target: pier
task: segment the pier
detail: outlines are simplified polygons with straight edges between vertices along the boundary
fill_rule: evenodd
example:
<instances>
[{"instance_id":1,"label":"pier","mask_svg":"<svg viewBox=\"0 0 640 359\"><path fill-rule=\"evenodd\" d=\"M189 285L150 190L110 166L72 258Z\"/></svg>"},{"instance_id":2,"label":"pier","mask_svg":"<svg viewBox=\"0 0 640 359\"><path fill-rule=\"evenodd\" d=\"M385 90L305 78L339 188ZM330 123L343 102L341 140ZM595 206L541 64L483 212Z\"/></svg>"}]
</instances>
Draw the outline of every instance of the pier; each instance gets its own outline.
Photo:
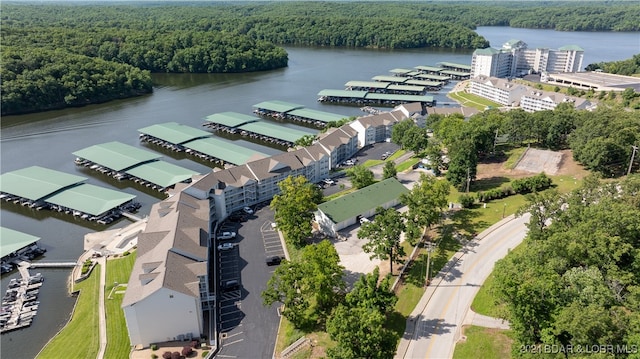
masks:
<instances>
[{"instance_id":1,"label":"pier","mask_svg":"<svg viewBox=\"0 0 640 359\"><path fill-rule=\"evenodd\" d=\"M30 326L37 312L37 310L40 302L36 301L38 293L44 279L40 273L31 276L28 271L29 262L21 261L18 266L21 275L21 279L13 279L9 282L7 291L2 299L2 306L0 310L0 333L2 334Z\"/></svg>"},{"instance_id":2,"label":"pier","mask_svg":"<svg viewBox=\"0 0 640 359\"><path fill-rule=\"evenodd\" d=\"M38 262L30 263L29 268L74 268L77 264L77 262L42 262Z\"/></svg>"}]
</instances>

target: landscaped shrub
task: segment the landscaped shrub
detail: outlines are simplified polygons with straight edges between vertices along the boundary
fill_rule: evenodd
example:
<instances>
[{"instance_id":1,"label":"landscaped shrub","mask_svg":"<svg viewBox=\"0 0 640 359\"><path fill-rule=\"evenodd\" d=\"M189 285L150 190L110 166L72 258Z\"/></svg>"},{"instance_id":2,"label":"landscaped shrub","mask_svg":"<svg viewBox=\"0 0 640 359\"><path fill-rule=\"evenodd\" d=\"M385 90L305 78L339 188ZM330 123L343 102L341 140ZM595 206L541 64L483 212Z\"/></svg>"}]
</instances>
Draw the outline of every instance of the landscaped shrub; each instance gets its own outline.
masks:
<instances>
[{"instance_id":1,"label":"landscaped shrub","mask_svg":"<svg viewBox=\"0 0 640 359\"><path fill-rule=\"evenodd\" d=\"M152 359L156 359L159 357L154 353L152 353L151 356Z\"/></svg>"},{"instance_id":2,"label":"landscaped shrub","mask_svg":"<svg viewBox=\"0 0 640 359\"><path fill-rule=\"evenodd\" d=\"M182 350L182 355L186 357L187 356L191 355L193 352L193 350L191 346L184 346Z\"/></svg>"},{"instance_id":3,"label":"landscaped shrub","mask_svg":"<svg viewBox=\"0 0 640 359\"><path fill-rule=\"evenodd\" d=\"M203 358L207 356L209 352L210 351L203 351L201 355Z\"/></svg>"},{"instance_id":4,"label":"landscaped shrub","mask_svg":"<svg viewBox=\"0 0 640 359\"><path fill-rule=\"evenodd\" d=\"M199 344L199 341L197 340L192 340L190 344L191 347L193 348L197 348Z\"/></svg>"},{"instance_id":5,"label":"landscaped shrub","mask_svg":"<svg viewBox=\"0 0 640 359\"><path fill-rule=\"evenodd\" d=\"M158 345L156 344L151 344L150 348L151 348L152 351L154 351L158 349Z\"/></svg>"},{"instance_id":6,"label":"landscaped shrub","mask_svg":"<svg viewBox=\"0 0 640 359\"><path fill-rule=\"evenodd\" d=\"M465 208L472 208L470 207L474 204L475 200L473 196L465 194L461 194L459 197L459 202L460 202L462 207Z\"/></svg>"},{"instance_id":7,"label":"landscaped shrub","mask_svg":"<svg viewBox=\"0 0 640 359\"><path fill-rule=\"evenodd\" d=\"M123 251L123 256L127 256L131 253L129 251L125 251L124 253Z\"/></svg>"},{"instance_id":8,"label":"landscaped shrub","mask_svg":"<svg viewBox=\"0 0 640 359\"><path fill-rule=\"evenodd\" d=\"M548 188L551 184L552 180L543 173L541 173L535 176L521 179L517 179L511 182L511 186L515 192L523 194L532 192L536 192Z\"/></svg>"},{"instance_id":9,"label":"landscaped shrub","mask_svg":"<svg viewBox=\"0 0 640 359\"><path fill-rule=\"evenodd\" d=\"M167 351L163 353L162 358L165 359L171 359L172 357L172 353L169 351Z\"/></svg>"},{"instance_id":10,"label":"landscaped shrub","mask_svg":"<svg viewBox=\"0 0 640 359\"><path fill-rule=\"evenodd\" d=\"M181 356L180 352L176 351L172 353L171 354L171 359L180 359L181 357Z\"/></svg>"},{"instance_id":11,"label":"landscaped shrub","mask_svg":"<svg viewBox=\"0 0 640 359\"><path fill-rule=\"evenodd\" d=\"M87 259L83 264L81 272L82 276L83 275L87 273L91 267L93 263L91 259Z\"/></svg>"}]
</instances>

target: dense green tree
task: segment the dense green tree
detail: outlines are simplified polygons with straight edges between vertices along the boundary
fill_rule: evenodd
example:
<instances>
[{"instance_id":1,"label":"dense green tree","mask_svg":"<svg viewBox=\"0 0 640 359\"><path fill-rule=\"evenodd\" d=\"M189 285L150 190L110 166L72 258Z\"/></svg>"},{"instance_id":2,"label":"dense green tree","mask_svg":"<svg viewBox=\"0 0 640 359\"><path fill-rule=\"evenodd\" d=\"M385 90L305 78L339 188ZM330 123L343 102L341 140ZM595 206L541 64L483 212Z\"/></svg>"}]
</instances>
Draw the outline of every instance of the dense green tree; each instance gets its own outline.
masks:
<instances>
[{"instance_id":1,"label":"dense green tree","mask_svg":"<svg viewBox=\"0 0 640 359\"><path fill-rule=\"evenodd\" d=\"M383 179L386 179L394 177L394 179L397 175L397 170L393 161L386 161L383 167Z\"/></svg>"},{"instance_id":2,"label":"dense green tree","mask_svg":"<svg viewBox=\"0 0 640 359\"><path fill-rule=\"evenodd\" d=\"M447 200L450 190L450 184L445 180L439 180L432 176L421 173L419 181L416 183L410 192L402 194L400 198L401 203L409 208L404 216L407 220L406 225L406 238L413 244L422 237L425 230L433 225L439 223L443 212L447 207L448 202Z\"/></svg>"},{"instance_id":3,"label":"dense green tree","mask_svg":"<svg viewBox=\"0 0 640 359\"><path fill-rule=\"evenodd\" d=\"M376 216L374 221L363 223L357 233L358 238L365 239L369 241L363 245L363 250L368 253L372 253L370 257L390 261L390 272L393 273L393 262L400 262L402 257L405 255L404 249L400 244L400 237L406 228L401 214L393 208L385 209L379 206L376 210Z\"/></svg>"},{"instance_id":4,"label":"dense green tree","mask_svg":"<svg viewBox=\"0 0 640 359\"><path fill-rule=\"evenodd\" d=\"M392 128L391 141L394 143L402 147L404 143L404 137L409 129L415 126L415 122L410 119L405 119L395 124Z\"/></svg>"},{"instance_id":5,"label":"dense green tree","mask_svg":"<svg viewBox=\"0 0 640 359\"><path fill-rule=\"evenodd\" d=\"M317 188L304 177L300 176L295 177L289 176L278 183L281 193L274 196L271 202L271 207L275 212L275 220L279 229L283 231L290 243L296 247L302 247L305 243L306 239L311 236L312 228L311 222L313 218L313 213L317 208L318 194Z\"/></svg>"},{"instance_id":6,"label":"dense green tree","mask_svg":"<svg viewBox=\"0 0 640 359\"><path fill-rule=\"evenodd\" d=\"M375 182L373 172L366 167L362 165L357 165L353 167L346 170L346 174L350 179L353 187L359 189L369 186Z\"/></svg>"},{"instance_id":7,"label":"dense green tree","mask_svg":"<svg viewBox=\"0 0 640 359\"><path fill-rule=\"evenodd\" d=\"M474 144L471 139L458 141L454 146L449 146L449 163L446 177L449 182L460 190L465 190L470 183L474 181L476 177L478 160L478 155Z\"/></svg>"},{"instance_id":8,"label":"dense green tree","mask_svg":"<svg viewBox=\"0 0 640 359\"><path fill-rule=\"evenodd\" d=\"M313 329L324 322L333 308L343 300L345 289L345 283L343 279L343 267L339 264L340 260L335 248L329 241L325 240L315 245L311 245L304 248L299 260L291 261L285 261L277 268L267 284L266 290L262 294L264 305L271 305L277 301L285 305L282 314L298 328Z\"/></svg>"},{"instance_id":9,"label":"dense green tree","mask_svg":"<svg viewBox=\"0 0 640 359\"><path fill-rule=\"evenodd\" d=\"M528 208L532 213L529 233L521 247L496 264L495 285L498 295L508 307L510 321L516 335L516 343L539 343L553 345L603 345L624 346L637 345L640 311L638 285L640 281L640 241L640 209L637 198L637 191L640 187L640 177L635 175L618 182L601 182L595 177L588 177L581 188L567 195L548 191L531 196Z\"/></svg>"},{"instance_id":10,"label":"dense green tree","mask_svg":"<svg viewBox=\"0 0 640 359\"><path fill-rule=\"evenodd\" d=\"M316 137L313 135L304 135L293 143L297 146L307 147L305 146L311 146Z\"/></svg>"}]
</instances>

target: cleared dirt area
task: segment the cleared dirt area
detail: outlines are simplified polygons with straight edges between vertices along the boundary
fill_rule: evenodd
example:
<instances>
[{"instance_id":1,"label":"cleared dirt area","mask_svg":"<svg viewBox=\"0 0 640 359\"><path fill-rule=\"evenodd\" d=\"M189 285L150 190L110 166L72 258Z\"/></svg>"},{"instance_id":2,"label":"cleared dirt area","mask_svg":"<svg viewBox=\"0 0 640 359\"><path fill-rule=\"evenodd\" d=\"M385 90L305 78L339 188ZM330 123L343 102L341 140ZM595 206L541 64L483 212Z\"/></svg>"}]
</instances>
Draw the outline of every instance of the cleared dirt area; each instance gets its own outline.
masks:
<instances>
[{"instance_id":1,"label":"cleared dirt area","mask_svg":"<svg viewBox=\"0 0 640 359\"><path fill-rule=\"evenodd\" d=\"M553 173L546 170L542 162L545 157L542 157L537 165L538 171L528 171L520 169L511 169L505 167L505 161L489 163L479 163L477 171L477 179L486 179L496 177L521 178L531 176L533 172L538 173L544 171L550 175L572 175L578 178L584 178L589 172L581 165L574 160L571 150L563 150L554 152L560 158L555 164L556 168ZM528 168L536 168L536 165L530 158Z\"/></svg>"}]
</instances>

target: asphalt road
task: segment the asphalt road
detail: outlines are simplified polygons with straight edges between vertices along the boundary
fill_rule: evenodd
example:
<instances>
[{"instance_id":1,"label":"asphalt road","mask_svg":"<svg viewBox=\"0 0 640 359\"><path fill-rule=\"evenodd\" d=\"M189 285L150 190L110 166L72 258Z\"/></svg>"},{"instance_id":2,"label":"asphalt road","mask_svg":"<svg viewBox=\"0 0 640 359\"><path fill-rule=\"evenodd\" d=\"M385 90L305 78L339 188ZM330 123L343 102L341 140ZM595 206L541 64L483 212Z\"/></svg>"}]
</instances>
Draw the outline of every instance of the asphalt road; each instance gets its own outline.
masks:
<instances>
[{"instance_id":1,"label":"asphalt road","mask_svg":"<svg viewBox=\"0 0 640 359\"><path fill-rule=\"evenodd\" d=\"M433 281L431 285L412 314L415 320L415 325L407 327L407 331L401 341L396 358L451 358L457 341L461 334L461 329L464 319L477 292L492 270L496 261L506 256L509 250L516 247L524 238L527 230L525 225L529 220L529 214L525 216L502 222L479 235L481 239L472 241L460 252L455 256L459 260L450 262Z\"/></svg>"}]
</instances>

